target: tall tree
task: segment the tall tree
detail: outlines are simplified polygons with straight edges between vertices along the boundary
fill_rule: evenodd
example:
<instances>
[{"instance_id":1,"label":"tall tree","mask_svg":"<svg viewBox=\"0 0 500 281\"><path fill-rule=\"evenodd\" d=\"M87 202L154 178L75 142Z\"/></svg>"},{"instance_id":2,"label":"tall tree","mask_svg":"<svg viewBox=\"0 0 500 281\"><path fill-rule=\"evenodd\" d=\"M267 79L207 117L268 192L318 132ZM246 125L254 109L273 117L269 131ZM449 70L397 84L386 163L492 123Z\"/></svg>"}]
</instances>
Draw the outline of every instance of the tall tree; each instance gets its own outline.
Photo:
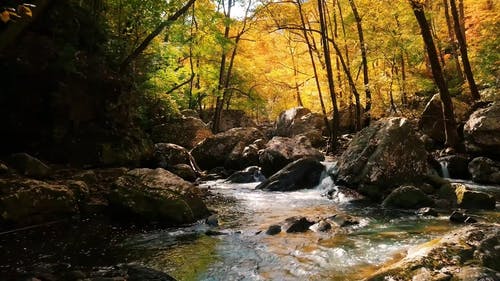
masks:
<instances>
[{"instance_id":1,"label":"tall tree","mask_svg":"<svg viewBox=\"0 0 500 281\"><path fill-rule=\"evenodd\" d=\"M455 41L455 37L454 33L452 20L450 16L449 9L448 0L443 0L443 4L446 22L447 26L448 34L448 39L450 46L451 44L452 51L452 55L454 59L456 70L459 77L462 82L464 80L464 76L459 60L458 47Z\"/></svg>"},{"instance_id":2,"label":"tall tree","mask_svg":"<svg viewBox=\"0 0 500 281\"><path fill-rule=\"evenodd\" d=\"M468 82L472 97L475 100L479 100L480 98L479 92L476 84L474 78L468 56L468 52L466 42L464 29L462 31L459 15L455 1L456 0L450 0L450 6L454 23L454 27L459 46L465 73Z\"/></svg>"},{"instance_id":3,"label":"tall tree","mask_svg":"<svg viewBox=\"0 0 500 281\"><path fill-rule=\"evenodd\" d=\"M367 59L366 43L365 43L363 30L362 25L362 19L359 14L354 0L349 0L350 5L356 22L360 46L362 60L363 74L363 79L365 91L365 111L368 123L370 119L371 101L371 94L369 82L368 66Z\"/></svg>"},{"instance_id":4,"label":"tall tree","mask_svg":"<svg viewBox=\"0 0 500 281\"><path fill-rule=\"evenodd\" d=\"M339 126L339 114L335 91L334 86L334 81L333 79L334 75L331 60L329 44L328 37L328 28L326 18L327 15L325 7L325 0L318 0L318 11L320 19L320 23L321 41L323 49L325 64L327 72L327 76L328 86L333 108L333 126L330 139L330 145L332 150L335 150L337 145L337 137Z\"/></svg>"},{"instance_id":5,"label":"tall tree","mask_svg":"<svg viewBox=\"0 0 500 281\"><path fill-rule=\"evenodd\" d=\"M424 12L424 5L417 0L409 0L420 29L423 40L425 44L426 50L430 61L433 77L439 90L440 98L442 102L444 126L445 128L445 134L446 138L445 145L449 147L457 147L459 140L456 122L454 117L453 106L446 81L445 81L432 35L431 31Z\"/></svg>"}]
</instances>

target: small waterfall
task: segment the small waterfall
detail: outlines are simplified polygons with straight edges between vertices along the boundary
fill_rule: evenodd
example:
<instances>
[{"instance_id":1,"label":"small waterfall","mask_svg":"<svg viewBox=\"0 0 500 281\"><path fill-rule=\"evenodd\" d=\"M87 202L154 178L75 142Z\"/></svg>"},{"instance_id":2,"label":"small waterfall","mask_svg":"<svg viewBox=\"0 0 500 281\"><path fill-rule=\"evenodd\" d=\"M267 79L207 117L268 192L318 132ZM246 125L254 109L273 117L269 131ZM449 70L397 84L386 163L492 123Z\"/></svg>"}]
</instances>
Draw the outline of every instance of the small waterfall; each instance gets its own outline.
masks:
<instances>
[{"instance_id":1,"label":"small waterfall","mask_svg":"<svg viewBox=\"0 0 500 281\"><path fill-rule=\"evenodd\" d=\"M331 188L334 186L334 182L332 178L332 174L336 173L337 166L337 162L322 162L322 163L325 167L324 171L322 173L320 178L320 182L316 188L315 189L323 190Z\"/></svg>"},{"instance_id":2,"label":"small waterfall","mask_svg":"<svg viewBox=\"0 0 500 281\"><path fill-rule=\"evenodd\" d=\"M448 168L448 162L446 161L440 161L439 164L440 162L441 170L441 174L443 178L450 178L450 176Z\"/></svg>"}]
</instances>

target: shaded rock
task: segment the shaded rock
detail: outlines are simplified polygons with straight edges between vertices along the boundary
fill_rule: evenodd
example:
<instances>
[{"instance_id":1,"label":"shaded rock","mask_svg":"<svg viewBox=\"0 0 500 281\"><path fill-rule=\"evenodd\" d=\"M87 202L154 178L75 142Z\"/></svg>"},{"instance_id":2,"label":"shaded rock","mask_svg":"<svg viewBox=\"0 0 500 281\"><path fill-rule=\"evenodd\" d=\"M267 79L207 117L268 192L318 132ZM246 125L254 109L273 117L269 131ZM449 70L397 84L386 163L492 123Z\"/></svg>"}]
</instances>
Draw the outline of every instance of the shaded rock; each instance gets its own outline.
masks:
<instances>
[{"instance_id":1,"label":"shaded rock","mask_svg":"<svg viewBox=\"0 0 500 281\"><path fill-rule=\"evenodd\" d=\"M466 149L471 154L481 155L500 158L500 102L494 102L491 106L483 109L480 109L474 112L464 126L464 134Z\"/></svg>"},{"instance_id":2,"label":"shaded rock","mask_svg":"<svg viewBox=\"0 0 500 281\"><path fill-rule=\"evenodd\" d=\"M434 140L440 143L445 143L444 124L442 106L441 100L439 94L435 94L427 104L423 112L419 121L419 127L423 133L429 136ZM455 119L458 121L463 121L467 118L468 106L464 103L456 99L452 99L453 104L454 108Z\"/></svg>"},{"instance_id":3,"label":"shaded rock","mask_svg":"<svg viewBox=\"0 0 500 281\"><path fill-rule=\"evenodd\" d=\"M154 147L153 159L155 168L158 167L166 169L170 166L173 166L179 164L184 164L191 165L191 157L188 150L181 146L175 144L169 143L156 143Z\"/></svg>"},{"instance_id":4,"label":"shaded rock","mask_svg":"<svg viewBox=\"0 0 500 281\"><path fill-rule=\"evenodd\" d=\"M166 224L180 224L191 223L209 214L208 210L203 202L201 198L201 191L196 188L191 184L170 172L160 168L154 170L143 168L129 171L114 182L114 188L109 196L110 205L115 212L130 214L144 221L150 222L155 221Z\"/></svg>"},{"instance_id":5,"label":"shaded rock","mask_svg":"<svg viewBox=\"0 0 500 281\"><path fill-rule=\"evenodd\" d=\"M318 185L320 181L322 173L325 171L325 167L317 160L309 158L303 158L289 164L257 186L256 189L261 189L271 191L292 191L300 189L305 189L312 188Z\"/></svg>"},{"instance_id":6,"label":"shaded rock","mask_svg":"<svg viewBox=\"0 0 500 281\"><path fill-rule=\"evenodd\" d=\"M417 208L425 206L432 206L433 202L424 192L417 188L413 186L402 186L392 191L384 200L382 204L385 207L392 207L410 209Z\"/></svg>"},{"instance_id":7,"label":"shaded rock","mask_svg":"<svg viewBox=\"0 0 500 281\"><path fill-rule=\"evenodd\" d=\"M416 214L422 216L431 216L436 217L438 216L438 212L434 209L429 207L425 207L417 210Z\"/></svg>"},{"instance_id":8,"label":"shaded rock","mask_svg":"<svg viewBox=\"0 0 500 281\"><path fill-rule=\"evenodd\" d=\"M498 224L474 224L453 231L442 237L411 248L409 249L406 257L397 262L381 268L380 270L365 280L369 281L382 280L435 280L439 275L441 279L444 273L449 276L449 280L483 280L474 278L481 276L487 278L486 280L497 280L496 273L489 269L491 265L491 259L480 260L481 255L499 247L500 228ZM426 273L427 279L414 279L424 271L428 272Z\"/></svg>"},{"instance_id":9,"label":"shaded rock","mask_svg":"<svg viewBox=\"0 0 500 281\"><path fill-rule=\"evenodd\" d=\"M315 223L310 221L307 218L303 217L290 217L285 220L284 224L284 228L287 233L295 233L304 232L308 231L310 226L311 226Z\"/></svg>"},{"instance_id":10,"label":"shaded rock","mask_svg":"<svg viewBox=\"0 0 500 281\"><path fill-rule=\"evenodd\" d=\"M339 159L338 164L338 173L335 179L337 184L346 186L358 190L363 194L373 199L379 199L395 187L405 184L414 183L420 183L429 172L429 166L427 160L427 153L409 120L402 118L384 118L361 130L354 138Z\"/></svg>"},{"instance_id":11,"label":"shaded rock","mask_svg":"<svg viewBox=\"0 0 500 281\"><path fill-rule=\"evenodd\" d=\"M323 118L320 114L312 113L309 109L302 107L295 107L282 112L280 114L278 118L275 123L275 135L285 137L291 137L308 132L314 130L321 132L325 129Z\"/></svg>"},{"instance_id":12,"label":"shaded rock","mask_svg":"<svg viewBox=\"0 0 500 281\"><path fill-rule=\"evenodd\" d=\"M268 235L275 235L280 233L281 231L281 226L279 225L271 225L266 231L265 233Z\"/></svg>"},{"instance_id":13,"label":"shaded rock","mask_svg":"<svg viewBox=\"0 0 500 281\"><path fill-rule=\"evenodd\" d=\"M197 163L202 169L208 170L216 167L223 166L229 169L238 170L246 167L237 167L230 165L236 163L235 158L237 159L236 155L242 156L245 146L252 144L256 140L264 137L258 129L254 128L234 128L207 138L193 148L191 152ZM231 154L231 160L229 164L228 160Z\"/></svg>"},{"instance_id":14,"label":"shaded rock","mask_svg":"<svg viewBox=\"0 0 500 281\"><path fill-rule=\"evenodd\" d=\"M45 178L49 176L51 172L50 167L38 159L26 153L17 153L9 156L8 162L11 168L15 169L21 174L25 176L36 178Z\"/></svg>"},{"instance_id":15,"label":"shaded rock","mask_svg":"<svg viewBox=\"0 0 500 281\"><path fill-rule=\"evenodd\" d=\"M207 219L206 217L205 223L209 225L210 226L215 227L219 226L218 216L215 214L210 215Z\"/></svg>"},{"instance_id":16,"label":"shaded rock","mask_svg":"<svg viewBox=\"0 0 500 281\"><path fill-rule=\"evenodd\" d=\"M204 139L213 135L210 129L201 119L192 117L182 117L171 121L171 122L156 126L152 128L152 140L156 143L171 143L179 145L188 149L192 148Z\"/></svg>"},{"instance_id":17,"label":"shaded rock","mask_svg":"<svg viewBox=\"0 0 500 281\"><path fill-rule=\"evenodd\" d=\"M468 170L472 176L472 180L476 182L483 183L487 183L500 184L500 162L495 161L491 159L484 157L477 157L470 162L468 166Z\"/></svg>"},{"instance_id":18,"label":"shaded rock","mask_svg":"<svg viewBox=\"0 0 500 281\"><path fill-rule=\"evenodd\" d=\"M42 181L29 179L0 179L0 222L6 224L21 225L44 222L49 220L65 218L78 212L78 204L79 198L83 199L89 191L84 182L72 182L71 186L63 183L50 183Z\"/></svg>"},{"instance_id":19,"label":"shaded rock","mask_svg":"<svg viewBox=\"0 0 500 281\"><path fill-rule=\"evenodd\" d=\"M468 190L466 186L462 184L455 184L455 191L457 199L457 203L459 207L463 208L472 209L495 209L495 204L496 202L494 197L486 193L478 191L474 191Z\"/></svg>"},{"instance_id":20,"label":"shaded rock","mask_svg":"<svg viewBox=\"0 0 500 281\"><path fill-rule=\"evenodd\" d=\"M320 161L324 161L324 156L321 152L314 148L312 146L309 140L303 136L297 136L292 138L280 137L275 137L268 142L265 149L260 152L259 159L259 164L262 168L264 175L268 177L275 173L289 163L302 158L312 158Z\"/></svg>"},{"instance_id":21,"label":"shaded rock","mask_svg":"<svg viewBox=\"0 0 500 281\"><path fill-rule=\"evenodd\" d=\"M233 173L226 181L234 183L244 183L261 182L265 180L265 178L261 171L260 167L256 166L251 166L244 169L244 170Z\"/></svg>"},{"instance_id":22,"label":"shaded rock","mask_svg":"<svg viewBox=\"0 0 500 281\"><path fill-rule=\"evenodd\" d=\"M444 167L446 167L449 177L455 179L468 179L470 178L470 174L468 170L468 161L467 157L460 155L450 155L452 156L447 156L437 159L437 161L441 163Z\"/></svg>"},{"instance_id":23,"label":"shaded rock","mask_svg":"<svg viewBox=\"0 0 500 281\"><path fill-rule=\"evenodd\" d=\"M307 138L310 142L312 147L316 148L320 148L325 146L326 144L326 140L323 136L322 132L318 130L312 130L305 132L298 135L299 136L303 136Z\"/></svg>"},{"instance_id":24,"label":"shaded rock","mask_svg":"<svg viewBox=\"0 0 500 281\"><path fill-rule=\"evenodd\" d=\"M168 167L168 170L174 174L178 176L187 181L194 182L197 178L197 174L190 165L184 164L179 164L172 166Z\"/></svg>"},{"instance_id":25,"label":"shaded rock","mask_svg":"<svg viewBox=\"0 0 500 281\"><path fill-rule=\"evenodd\" d=\"M127 270L127 281L176 281L176 279L163 272L152 269L137 265L128 265L124 268Z\"/></svg>"},{"instance_id":26,"label":"shaded rock","mask_svg":"<svg viewBox=\"0 0 500 281\"><path fill-rule=\"evenodd\" d=\"M242 110L238 110L233 109L229 110L223 110L221 114L221 118L219 126L219 130L222 132L227 131L234 128L243 127L257 127L256 123Z\"/></svg>"}]
</instances>

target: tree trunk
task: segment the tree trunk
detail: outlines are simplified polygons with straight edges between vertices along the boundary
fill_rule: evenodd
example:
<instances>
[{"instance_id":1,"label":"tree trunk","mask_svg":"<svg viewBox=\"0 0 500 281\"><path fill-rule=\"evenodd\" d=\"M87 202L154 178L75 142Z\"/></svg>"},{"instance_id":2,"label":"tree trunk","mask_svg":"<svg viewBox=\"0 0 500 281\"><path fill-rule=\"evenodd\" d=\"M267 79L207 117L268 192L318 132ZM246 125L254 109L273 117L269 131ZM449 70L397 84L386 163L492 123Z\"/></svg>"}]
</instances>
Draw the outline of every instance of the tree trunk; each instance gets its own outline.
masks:
<instances>
[{"instance_id":1,"label":"tree trunk","mask_svg":"<svg viewBox=\"0 0 500 281\"><path fill-rule=\"evenodd\" d=\"M454 117L453 106L449 92L444 78L439 60L433 40L429 25L426 18L423 8L423 5L417 2L417 0L410 0L410 3L413 9L414 14L419 25L429 58L433 76L439 90L443 111L443 117L445 128L445 134L446 138L445 145L449 147L457 147L459 140L456 123Z\"/></svg>"},{"instance_id":2,"label":"tree trunk","mask_svg":"<svg viewBox=\"0 0 500 281\"><path fill-rule=\"evenodd\" d=\"M324 0L318 0L318 12L320 17L321 39L322 43L325 62L327 72L327 76L328 86L333 108L333 126L331 135L330 144L332 151L336 150L337 144L337 135L339 127L339 113L336 98L334 87L333 72L330 53L329 49L328 32L328 28L326 22L325 4Z\"/></svg>"},{"instance_id":3,"label":"tree trunk","mask_svg":"<svg viewBox=\"0 0 500 281\"><path fill-rule=\"evenodd\" d=\"M452 21L449 13L449 9L448 0L443 0L444 9L447 26L448 32L448 41L452 48L452 55L454 59L456 69L459 77L462 82L465 79L462 70L459 60L458 49L458 47L455 41L455 36L454 34Z\"/></svg>"},{"instance_id":4,"label":"tree trunk","mask_svg":"<svg viewBox=\"0 0 500 281\"><path fill-rule=\"evenodd\" d=\"M370 120L371 100L371 93L369 85L369 80L368 67L367 58L366 45L364 40L364 36L361 22L362 20L359 14L356 6L354 0L349 0L350 5L353 12L354 17L355 17L360 45L362 59L363 73L363 79L365 91L365 100L366 98L365 112L368 124Z\"/></svg>"},{"instance_id":5,"label":"tree trunk","mask_svg":"<svg viewBox=\"0 0 500 281\"><path fill-rule=\"evenodd\" d=\"M305 39L308 49L309 56L312 64L314 76L318 92L320 102L323 115L323 119L326 127L329 138L332 138L332 129L328 120L325 106L322 94L321 86L319 81L319 77L312 49L312 46L308 34L306 30L306 25L302 9L302 5L300 0L296 2L298 8L301 21L303 35Z\"/></svg>"},{"instance_id":6,"label":"tree trunk","mask_svg":"<svg viewBox=\"0 0 500 281\"><path fill-rule=\"evenodd\" d=\"M455 32L458 41L465 73L468 82L472 97L475 100L479 100L480 97L477 86L474 79L471 67L468 56L466 41L464 35L465 33L461 31L459 16L456 5L455 0L450 0L450 6L454 23Z\"/></svg>"}]
</instances>

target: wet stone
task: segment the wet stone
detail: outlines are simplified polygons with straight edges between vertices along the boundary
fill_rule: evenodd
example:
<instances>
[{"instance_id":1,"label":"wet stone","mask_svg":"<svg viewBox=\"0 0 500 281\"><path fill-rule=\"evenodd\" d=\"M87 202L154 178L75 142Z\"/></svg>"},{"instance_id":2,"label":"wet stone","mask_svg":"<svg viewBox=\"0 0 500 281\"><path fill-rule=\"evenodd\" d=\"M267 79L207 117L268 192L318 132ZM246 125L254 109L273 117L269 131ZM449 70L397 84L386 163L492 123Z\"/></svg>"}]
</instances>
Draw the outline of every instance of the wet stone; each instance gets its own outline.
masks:
<instances>
[{"instance_id":1,"label":"wet stone","mask_svg":"<svg viewBox=\"0 0 500 281\"><path fill-rule=\"evenodd\" d=\"M290 217L285 220L285 224L286 224L285 228L287 233L295 233L304 232L308 231L310 226L314 224L314 222L309 221L307 218L303 217Z\"/></svg>"},{"instance_id":2,"label":"wet stone","mask_svg":"<svg viewBox=\"0 0 500 281\"><path fill-rule=\"evenodd\" d=\"M422 216L431 216L436 217L438 216L438 212L434 209L429 207L425 207L423 208L419 208L421 209L417 210L416 214Z\"/></svg>"},{"instance_id":3,"label":"wet stone","mask_svg":"<svg viewBox=\"0 0 500 281\"><path fill-rule=\"evenodd\" d=\"M281 231L281 226L279 225L273 225L269 226L269 227L265 233L268 235L275 235L280 233Z\"/></svg>"}]
</instances>

